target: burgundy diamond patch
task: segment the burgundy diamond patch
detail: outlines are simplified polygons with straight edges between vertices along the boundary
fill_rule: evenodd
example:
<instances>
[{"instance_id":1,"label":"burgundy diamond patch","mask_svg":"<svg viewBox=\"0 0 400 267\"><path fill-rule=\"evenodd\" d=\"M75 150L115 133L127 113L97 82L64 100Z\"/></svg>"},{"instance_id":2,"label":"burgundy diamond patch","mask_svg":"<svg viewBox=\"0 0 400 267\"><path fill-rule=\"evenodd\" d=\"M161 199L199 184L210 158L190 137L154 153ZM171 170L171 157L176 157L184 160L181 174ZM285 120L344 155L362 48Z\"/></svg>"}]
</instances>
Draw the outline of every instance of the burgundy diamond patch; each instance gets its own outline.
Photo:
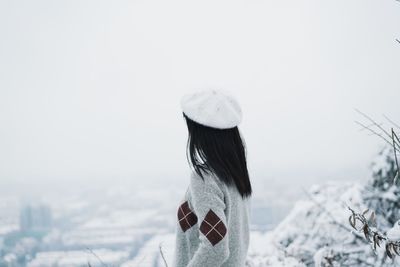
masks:
<instances>
[{"instance_id":1,"label":"burgundy diamond patch","mask_svg":"<svg viewBox=\"0 0 400 267\"><path fill-rule=\"evenodd\" d=\"M179 223L183 232L185 232L197 223L198 219L195 213L190 209L187 201L186 201L179 207L177 216L178 216Z\"/></svg>"},{"instance_id":2,"label":"burgundy diamond patch","mask_svg":"<svg viewBox=\"0 0 400 267\"><path fill-rule=\"evenodd\" d=\"M208 212L200 226L200 230L207 238L211 243L214 246L222 240L226 234L227 230L226 227L220 218L210 209L210 211Z\"/></svg>"}]
</instances>

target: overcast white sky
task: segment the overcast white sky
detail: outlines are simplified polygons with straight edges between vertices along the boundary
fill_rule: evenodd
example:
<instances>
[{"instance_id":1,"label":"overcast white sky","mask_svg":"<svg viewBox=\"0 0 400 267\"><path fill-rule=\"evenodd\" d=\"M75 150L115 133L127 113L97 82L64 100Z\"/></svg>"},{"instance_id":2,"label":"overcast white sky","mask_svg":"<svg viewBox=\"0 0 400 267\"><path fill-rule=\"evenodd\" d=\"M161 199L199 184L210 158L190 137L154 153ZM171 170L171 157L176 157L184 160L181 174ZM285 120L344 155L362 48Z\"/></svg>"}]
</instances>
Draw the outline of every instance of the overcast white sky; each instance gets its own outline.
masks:
<instances>
[{"instance_id":1,"label":"overcast white sky","mask_svg":"<svg viewBox=\"0 0 400 267\"><path fill-rule=\"evenodd\" d=\"M362 178L373 155L377 153L382 142L360 130L353 120L362 119L352 108L357 108L383 121L382 113L400 122L400 44L394 40L400 37L400 4L394 0L372 0L214 1L150 1L12 1L0 0L0 183L108 179L123 177L134 180L145 176L181 176L187 171L185 148L187 133L180 111L179 100L183 93L200 88L222 88L232 91L243 105L244 117L241 129L248 145L249 168L255 180L270 177L292 181L309 178Z\"/></svg>"}]
</instances>

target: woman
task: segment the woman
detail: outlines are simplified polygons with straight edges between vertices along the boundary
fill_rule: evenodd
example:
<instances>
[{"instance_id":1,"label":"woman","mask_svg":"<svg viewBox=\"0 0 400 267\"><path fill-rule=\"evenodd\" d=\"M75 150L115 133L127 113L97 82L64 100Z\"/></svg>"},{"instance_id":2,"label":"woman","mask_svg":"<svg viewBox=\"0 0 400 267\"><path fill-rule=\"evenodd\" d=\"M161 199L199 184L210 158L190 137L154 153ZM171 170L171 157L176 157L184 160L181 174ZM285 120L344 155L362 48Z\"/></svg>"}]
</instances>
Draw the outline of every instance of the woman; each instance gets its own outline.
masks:
<instances>
[{"instance_id":1,"label":"woman","mask_svg":"<svg viewBox=\"0 0 400 267\"><path fill-rule=\"evenodd\" d=\"M242 115L240 107L235 99L223 91L209 90L184 96L181 103L189 134L187 146L187 156L192 172L188 189L178 208L177 216L178 224L177 228L174 267L244 267L249 241L249 200L252 192L251 185L247 168L245 148L237 126L241 121Z\"/></svg>"}]
</instances>

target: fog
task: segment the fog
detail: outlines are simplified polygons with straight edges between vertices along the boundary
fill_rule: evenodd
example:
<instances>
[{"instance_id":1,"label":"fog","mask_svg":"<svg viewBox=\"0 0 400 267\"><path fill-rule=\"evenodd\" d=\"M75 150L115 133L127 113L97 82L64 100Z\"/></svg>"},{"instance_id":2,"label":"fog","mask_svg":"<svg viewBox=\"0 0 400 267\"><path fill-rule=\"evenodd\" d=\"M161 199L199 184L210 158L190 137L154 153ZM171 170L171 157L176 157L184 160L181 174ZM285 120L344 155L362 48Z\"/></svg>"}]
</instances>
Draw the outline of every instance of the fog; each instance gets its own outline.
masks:
<instances>
[{"instance_id":1,"label":"fog","mask_svg":"<svg viewBox=\"0 0 400 267\"><path fill-rule=\"evenodd\" d=\"M347 225L348 212L341 194L357 195L363 187L344 181L365 183L371 175L370 164L386 143L360 127L355 121L371 125L355 108L374 118L389 131L392 126L383 115L400 124L400 41L400 6L397 0L361 0L217 1L152 1L108 1L98 0L38 1L0 0L0 266L34 267L39 266L106 266L165 266L160 257L161 243L168 261L172 260L177 222L176 212L188 184L189 169L185 154L187 131L180 107L180 100L183 94L200 89L221 88L232 92L241 104L244 116L239 128L246 142L249 170L253 189L250 224L251 246L267 250L270 242L261 238L283 221L297 200L304 198L307 190L327 207L343 215ZM291 218L299 229L315 228L315 222L331 222L317 216L319 208L300 202ZM329 233L338 236L333 227L329 225ZM307 219L302 220L299 207ZM327 181L340 181L336 186Z\"/></svg>"},{"instance_id":2,"label":"fog","mask_svg":"<svg viewBox=\"0 0 400 267\"><path fill-rule=\"evenodd\" d=\"M353 108L357 108L383 122L382 113L399 122L400 112L397 106L399 97L400 44L394 40L400 36L400 10L396 1L349 0L329 1L303 1L0 1L0 184L9 188L46 183L49 187L65 183L116 183L120 180L140 184L143 179L186 181L188 170L185 154L187 134L179 105L180 97L191 90L205 88L224 88L235 94L243 108L244 118L240 128L247 144L249 168L254 184L275 181L302 186L309 180L321 182L331 179L366 179L369 173L368 166L384 142L362 130L353 120L364 120ZM39 191L47 188L39 186Z\"/></svg>"}]
</instances>

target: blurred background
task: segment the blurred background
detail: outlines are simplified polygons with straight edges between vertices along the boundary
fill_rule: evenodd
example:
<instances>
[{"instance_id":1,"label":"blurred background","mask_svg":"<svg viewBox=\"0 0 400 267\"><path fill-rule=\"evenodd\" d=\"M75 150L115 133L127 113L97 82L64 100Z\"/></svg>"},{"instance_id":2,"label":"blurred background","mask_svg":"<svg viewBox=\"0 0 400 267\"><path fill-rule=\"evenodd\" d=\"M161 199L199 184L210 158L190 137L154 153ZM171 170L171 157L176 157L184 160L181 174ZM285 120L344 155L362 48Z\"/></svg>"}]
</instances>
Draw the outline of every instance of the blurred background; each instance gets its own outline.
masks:
<instances>
[{"instance_id":1,"label":"blurred background","mask_svg":"<svg viewBox=\"0 0 400 267\"><path fill-rule=\"evenodd\" d=\"M305 189L316 183L366 180L370 175L370 162L382 147L383 142L360 128L354 121L362 118L355 108L385 123L384 115L400 123L400 111L397 106L400 95L400 43L395 40L400 37L400 9L397 1L358 0L319 1L315 0L263 1L100 1L17 1L0 0L0 266L83 266L90 262L92 266L102 266L102 261L117 266L162 266L159 250L160 243L168 260L172 259L176 210L188 184L189 169L185 153L187 133L179 104L182 95L196 89L222 88L231 91L242 105L244 120L240 127L247 144L249 169L254 189L252 204L252 231L269 231L282 220Z\"/></svg>"}]
</instances>

